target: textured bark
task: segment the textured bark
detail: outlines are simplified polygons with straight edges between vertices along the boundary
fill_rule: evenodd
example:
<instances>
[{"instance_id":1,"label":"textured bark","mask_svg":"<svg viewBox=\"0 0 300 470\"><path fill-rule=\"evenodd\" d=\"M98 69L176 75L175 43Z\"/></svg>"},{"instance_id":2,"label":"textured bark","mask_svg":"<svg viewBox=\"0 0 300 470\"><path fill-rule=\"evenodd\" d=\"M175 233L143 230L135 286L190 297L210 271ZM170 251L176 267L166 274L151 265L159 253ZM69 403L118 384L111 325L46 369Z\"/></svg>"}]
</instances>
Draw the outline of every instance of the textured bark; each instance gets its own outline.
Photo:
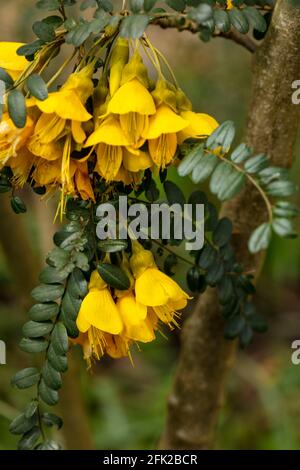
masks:
<instances>
[{"instance_id":1,"label":"textured bark","mask_svg":"<svg viewBox=\"0 0 300 470\"><path fill-rule=\"evenodd\" d=\"M182 346L174 385L168 401L168 412L165 430L159 446L163 449L208 449L214 446L215 434L220 408L223 401L226 378L234 357L235 343L224 341L223 332L223 324L219 311L216 292L209 290L199 301L193 313L184 326L182 334ZM246 132L247 140L256 152L267 152L275 165L290 167L294 157L294 147L300 115L300 106L293 105L291 100L292 90L291 85L293 81L300 78L300 13L299 0L277 0L271 26L263 43L254 54L252 95ZM246 268L258 273L263 260L263 255L251 256L247 249L247 241L252 230L266 218L265 208L260 197L253 187L248 186L238 197L224 205L222 214L230 217L234 224L234 242L238 259L243 262Z\"/></svg>"}]
</instances>

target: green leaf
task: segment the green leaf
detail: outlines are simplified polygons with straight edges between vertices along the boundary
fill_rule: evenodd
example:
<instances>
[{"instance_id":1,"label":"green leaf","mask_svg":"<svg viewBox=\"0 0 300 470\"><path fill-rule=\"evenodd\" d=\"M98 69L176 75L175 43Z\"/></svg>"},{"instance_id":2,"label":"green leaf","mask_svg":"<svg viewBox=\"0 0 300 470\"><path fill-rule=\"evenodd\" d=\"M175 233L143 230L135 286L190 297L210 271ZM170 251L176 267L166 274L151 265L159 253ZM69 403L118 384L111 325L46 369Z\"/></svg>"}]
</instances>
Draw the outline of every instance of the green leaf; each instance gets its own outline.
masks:
<instances>
[{"instance_id":1,"label":"green leaf","mask_svg":"<svg viewBox=\"0 0 300 470\"><path fill-rule=\"evenodd\" d=\"M232 167L229 162L225 161L221 161L219 162L214 170L210 180L210 189L213 194L218 194L218 193L229 175L231 175L233 170Z\"/></svg>"},{"instance_id":2,"label":"green leaf","mask_svg":"<svg viewBox=\"0 0 300 470\"><path fill-rule=\"evenodd\" d=\"M192 292L196 292L200 293L204 292L207 286L206 281L201 269L197 266L190 267L187 273L187 283L189 288Z\"/></svg>"},{"instance_id":3,"label":"green leaf","mask_svg":"<svg viewBox=\"0 0 300 470\"><path fill-rule=\"evenodd\" d=\"M287 197L292 195L295 191L295 185L293 182L289 181L274 181L267 185L266 190L268 194L274 197Z\"/></svg>"},{"instance_id":4,"label":"green leaf","mask_svg":"<svg viewBox=\"0 0 300 470\"><path fill-rule=\"evenodd\" d=\"M56 37L55 32L52 26L42 21L38 21L34 23L32 28L37 37L41 40L46 43L49 42L54 41Z\"/></svg>"},{"instance_id":5,"label":"green leaf","mask_svg":"<svg viewBox=\"0 0 300 470\"><path fill-rule=\"evenodd\" d=\"M225 275L220 281L218 284L218 290L219 300L222 305L226 304L227 303L231 300L234 295L234 289L232 280L230 276Z\"/></svg>"},{"instance_id":6,"label":"green leaf","mask_svg":"<svg viewBox=\"0 0 300 470\"><path fill-rule=\"evenodd\" d=\"M58 392L55 390L53 390L47 386L44 380L42 379L39 385L39 393L41 398L47 405L52 406L56 405L57 404L59 399Z\"/></svg>"},{"instance_id":7,"label":"green leaf","mask_svg":"<svg viewBox=\"0 0 300 470\"><path fill-rule=\"evenodd\" d=\"M90 28L90 24L87 22L80 24L67 33L65 37L66 43L71 44L72 44L76 47L78 47L82 45L87 39L90 35L91 33Z\"/></svg>"},{"instance_id":8,"label":"green leaf","mask_svg":"<svg viewBox=\"0 0 300 470\"><path fill-rule=\"evenodd\" d=\"M227 321L225 325L225 329L224 332L225 338L229 339L233 339L239 336L240 334L243 330L246 324L245 318L241 316L235 316Z\"/></svg>"},{"instance_id":9,"label":"green leaf","mask_svg":"<svg viewBox=\"0 0 300 470\"><path fill-rule=\"evenodd\" d=\"M218 157L213 154L205 154L197 164L194 168L192 172L192 181L196 184L204 181L208 178L215 168L219 161Z\"/></svg>"},{"instance_id":10,"label":"green leaf","mask_svg":"<svg viewBox=\"0 0 300 470\"><path fill-rule=\"evenodd\" d=\"M229 14L231 22L234 28L238 31L243 34L246 34L249 30L249 23L246 15L240 10L236 8L232 8L234 9L229 10Z\"/></svg>"},{"instance_id":11,"label":"green leaf","mask_svg":"<svg viewBox=\"0 0 300 470\"><path fill-rule=\"evenodd\" d=\"M139 14L137 15L131 15L124 18L121 23L120 32L120 36L122 37L136 39L140 38L143 34L149 22L149 17L146 15Z\"/></svg>"},{"instance_id":12,"label":"green leaf","mask_svg":"<svg viewBox=\"0 0 300 470\"><path fill-rule=\"evenodd\" d=\"M59 247L55 247L49 254L47 259L47 263L52 266L57 268L58 270L62 270L66 268L68 264L70 264L71 259L71 255L70 252L63 249ZM71 237L77 236L77 234L68 234L68 239ZM62 243L66 242L66 239L62 242Z\"/></svg>"},{"instance_id":13,"label":"green leaf","mask_svg":"<svg viewBox=\"0 0 300 470\"><path fill-rule=\"evenodd\" d=\"M20 197L16 196L13 196L11 199L11 206L13 210L16 214L25 213L26 213L27 209L26 206Z\"/></svg>"},{"instance_id":14,"label":"green leaf","mask_svg":"<svg viewBox=\"0 0 300 470\"><path fill-rule=\"evenodd\" d=\"M144 0L144 10L147 12L151 10L152 10L152 9L155 5L157 0Z\"/></svg>"},{"instance_id":15,"label":"green leaf","mask_svg":"<svg viewBox=\"0 0 300 470\"><path fill-rule=\"evenodd\" d=\"M51 321L47 322L36 322L31 320L27 322L24 325L22 330L25 337L31 338L35 338L42 337L47 335L51 332L53 328L53 324Z\"/></svg>"},{"instance_id":16,"label":"green leaf","mask_svg":"<svg viewBox=\"0 0 300 470\"><path fill-rule=\"evenodd\" d=\"M160 194L155 181L154 179L151 179L147 186L147 188L145 192L145 195L147 199L148 200L152 203L158 199Z\"/></svg>"},{"instance_id":17,"label":"green leaf","mask_svg":"<svg viewBox=\"0 0 300 470\"><path fill-rule=\"evenodd\" d=\"M169 204L171 205L176 203L181 205L182 209L183 209L185 202L185 197L182 191L181 190L174 182L166 180L163 185L166 196Z\"/></svg>"},{"instance_id":18,"label":"green leaf","mask_svg":"<svg viewBox=\"0 0 300 470\"><path fill-rule=\"evenodd\" d=\"M130 10L134 13L139 13L143 8L144 0L129 0L129 6Z\"/></svg>"},{"instance_id":19,"label":"green leaf","mask_svg":"<svg viewBox=\"0 0 300 470\"><path fill-rule=\"evenodd\" d=\"M31 57L32 56L43 46L43 41L39 40L37 40L31 43L27 44L26 44L22 46L17 50L17 54L21 56Z\"/></svg>"},{"instance_id":20,"label":"green leaf","mask_svg":"<svg viewBox=\"0 0 300 470\"><path fill-rule=\"evenodd\" d=\"M183 177L189 175L202 157L204 156L204 151L203 144L202 144L195 146L182 160L177 169L179 176Z\"/></svg>"},{"instance_id":21,"label":"green leaf","mask_svg":"<svg viewBox=\"0 0 300 470\"><path fill-rule=\"evenodd\" d=\"M52 367L50 363L47 361L43 364L42 371L42 376L45 383L47 387L48 387L52 390L58 390L61 388L62 384L61 376L59 372Z\"/></svg>"},{"instance_id":22,"label":"green leaf","mask_svg":"<svg viewBox=\"0 0 300 470\"><path fill-rule=\"evenodd\" d=\"M199 261L199 266L204 269L207 269L213 265L216 261L218 256L217 252L212 246L207 244L201 253Z\"/></svg>"},{"instance_id":23,"label":"green leaf","mask_svg":"<svg viewBox=\"0 0 300 470\"><path fill-rule=\"evenodd\" d=\"M39 0L36 5L38 9L44 9L50 11L58 10L60 6L60 1L58 0Z\"/></svg>"},{"instance_id":24,"label":"green leaf","mask_svg":"<svg viewBox=\"0 0 300 470\"><path fill-rule=\"evenodd\" d=\"M60 429L62 427L63 423L62 419L60 417L53 413L49 412L44 412L41 417L42 420L44 424L48 427L56 426L58 428L56 429Z\"/></svg>"},{"instance_id":25,"label":"green leaf","mask_svg":"<svg viewBox=\"0 0 300 470\"><path fill-rule=\"evenodd\" d=\"M286 218L275 218L272 223L272 227L275 233L281 237L288 238L294 238L298 235L297 234L294 229L293 225L290 219Z\"/></svg>"},{"instance_id":26,"label":"green leaf","mask_svg":"<svg viewBox=\"0 0 300 470\"><path fill-rule=\"evenodd\" d=\"M36 321L46 321L51 319L55 317L59 312L59 306L55 302L51 302L49 303L41 303L33 305L29 311L28 314L31 320Z\"/></svg>"},{"instance_id":27,"label":"green leaf","mask_svg":"<svg viewBox=\"0 0 300 470\"><path fill-rule=\"evenodd\" d=\"M250 252L252 253L256 253L267 248L270 242L272 230L271 229L271 225L268 223L263 223L263 224L256 228L253 233L252 233L248 242L248 247Z\"/></svg>"},{"instance_id":28,"label":"green leaf","mask_svg":"<svg viewBox=\"0 0 300 470\"><path fill-rule=\"evenodd\" d=\"M48 341L42 339L38 339L22 338L19 344L20 349L25 352L30 353L38 353L46 351L48 346Z\"/></svg>"},{"instance_id":29,"label":"green leaf","mask_svg":"<svg viewBox=\"0 0 300 470\"><path fill-rule=\"evenodd\" d=\"M221 146L222 150L226 153L228 152L233 141L235 136L235 129L233 121L226 121L220 125L208 138L206 144L208 148L214 150Z\"/></svg>"},{"instance_id":30,"label":"green leaf","mask_svg":"<svg viewBox=\"0 0 300 470\"><path fill-rule=\"evenodd\" d=\"M197 190L190 194L188 201L188 204L193 204L191 205L200 204L204 204L204 206L207 202L207 198L206 194L203 191Z\"/></svg>"},{"instance_id":31,"label":"green leaf","mask_svg":"<svg viewBox=\"0 0 300 470\"><path fill-rule=\"evenodd\" d=\"M223 183L217 195L220 200L223 201L233 198L236 194L238 194L242 187L245 185L246 179L245 175L242 173L234 170L223 182Z\"/></svg>"},{"instance_id":32,"label":"green leaf","mask_svg":"<svg viewBox=\"0 0 300 470\"><path fill-rule=\"evenodd\" d=\"M64 286L56 284L51 285L43 284L42 284L32 290L31 294L32 298L39 302L48 302L53 301L58 299L63 295L64 291Z\"/></svg>"},{"instance_id":33,"label":"green leaf","mask_svg":"<svg viewBox=\"0 0 300 470\"><path fill-rule=\"evenodd\" d=\"M180 12L181 10L182 12L185 8L185 1L183 0L166 0L166 3L173 9Z\"/></svg>"},{"instance_id":34,"label":"green leaf","mask_svg":"<svg viewBox=\"0 0 300 470\"><path fill-rule=\"evenodd\" d=\"M51 364L56 371L61 372L66 372L68 369L68 364L67 357L64 355L58 355L55 351L51 344L48 351L48 359Z\"/></svg>"},{"instance_id":35,"label":"green leaf","mask_svg":"<svg viewBox=\"0 0 300 470\"><path fill-rule=\"evenodd\" d=\"M241 143L238 147L236 147L234 151L232 153L230 158L234 163L238 164L242 163L249 158L252 152L251 151L250 147L248 147L245 143Z\"/></svg>"},{"instance_id":36,"label":"green leaf","mask_svg":"<svg viewBox=\"0 0 300 470\"><path fill-rule=\"evenodd\" d=\"M6 89L10 87L14 84L14 82L13 78L9 75L7 71L1 67L0 68L0 81L3 81Z\"/></svg>"},{"instance_id":37,"label":"green leaf","mask_svg":"<svg viewBox=\"0 0 300 470\"><path fill-rule=\"evenodd\" d=\"M51 337L51 342L54 350L58 355L62 355L66 353L69 349L69 345L67 332L65 327L63 323L59 321L60 322L57 322L53 330Z\"/></svg>"},{"instance_id":38,"label":"green leaf","mask_svg":"<svg viewBox=\"0 0 300 470\"><path fill-rule=\"evenodd\" d=\"M65 313L67 317L74 321L77 319L78 314L81 304L81 299L77 296L75 297L71 295L70 294L69 290L67 290L63 298L62 303L62 309Z\"/></svg>"},{"instance_id":39,"label":"green leaf","mask_svg":"<svg viewBox=\"0 0 300 470\"><path fill-rule=\"evenodd\" d=\"M289 171L285 168L270 166L259 172L259 176L261 184L266 185L270 184L272 182L280 180L288 180L289 178Z\"/></svg>"},{"instance_id":40,"label":"green leaf","mask_svg":"<svg viewBox=\"0 0 300 470\"><path fill-rule=\"evenodd\" d=\"M29 367L31 368L26 368L16 373L11 380L11 384L19 389L25 389L37 384L40 378L40 374L37 368L33 367Z\"/></svg>"},{"instance_id":41,"label":"green leaf","mask_svg":"<svg viewBox=\"0 0 300 470\"><path fill-rule=\"evenodd\" d=\"M199 24L203 24L207 22L208 20L212 19L213 11L210 5L206 4L202 4L194 8L192 8L188 13L187 17L193 21L194 21Z\"/></svg>"},{"instance_id":42,"label":"green leaf","mask_svg":"<svg viewBox=\"0 0 300 470\"><path fill-rule=\"evenodd\" d=\"M24 434L21 440L19 441L18 446L18 450L32 450L34 446L39 439L41 435L41 432L39 427L38 426L34 426L31 430Z\"/></svg>"},{"instance_id":43,"label":"green leaf","mask_svg":"<svg viewBox=\"0 0 300 470\"><path fill-rule=\"evenodd\" d=\"M225 273L225 270L223 262L219 259L220 260L217 260L209 267L207 272L205 276L206 281L208 285L213 286L220 282L223 277Z\"/></svg>"},{"instance_id":44,"label":"green leaf","mask_svg":"<svg viewBox=\"0 0 300 470\"><path fill-rule=\"evenodd\" d=\"M70 338L77 338L79 334L79 331L76 324L76 320L74 320L71 318L70 317L64 309L62 309L61 312L60 318L67 330L67 333Z\"/></svg>"},{"instance_id":45,"label":"green leaf","mask_svg":"<svg viewBox=\"0 0 300 470\"><path fill-rule=\"evenodd\" d=\"M275 206L273 210L273 214L277 217L284 217L291 218L296 217L300 215L300 211L298 207L295 205L287 201L278 201Z\"/></svg>"},{"instance_id":46,"label":"green leaf","mask_svg":"<svg viewBox=\"0 0 300 470\"><path fill-rule=\"evenodd\" d=\"M84 298L87 293L88 289L87 282L83 274L80 269L76 268L75 268L71 274L69 279L68 282L67 289L67 293L71 296L76 298L77 297Z\"/></svg>"},{"instance_id":47,"label":"green leaf","mask_svg":"<svg viewBox=\"0 0 300 470\"><path fill-rule=\"evenodd\" d=\"M107 12L112 12L113 10L113 5L111 1L109 0L98 0L98 3L100 7L101 8Z\"/></svg>"},{"instance_id":48,"label":"green leaf","mask_svg":"<svg viewBox=\"0 0 300 470\"><path fill-rule=\"evenodd\" d=\"M227 33L230 29L231 25L230 19L227 11L221 10L214 10L213 17L214 15L215 26L218 31Z\"/></svg>"},{"instance_id":49,"label":"green leaf","mask_svg":"<svg viewBox=\"0 0 300 470\"><path fill-rule=\"evenodd\" d=\"M247 6L247 7L243 9L243 13L244 13L251 24L252 24L253 28L260 32L265 32L267 28L267 24L265 19L263 15L254 7L250 6Z\"/></svg>"},{"instance_id":50,"label":"green leaf","mask_svg":"<svg viewBox=\"0 0 300 470\"><path fill-rule=\"evenodd\" d=\"M129 289L130 285L130 281L126 273L120 268L114 265L107 263L98 264L97 269L100 275L105 282L113 288L121 290L125 290Z\"/></svg>"},{"instance_id":51,"label":"green leaf","mask_svg":"<svg viewBox=\"0 0 300 470\"><path fill-rule=\"evenodd\" d=\"M36 400L32 400L26 407L24 414L26 418L27 419L28 419L32 418L35 414L38 408L38 401Z\"/></svg>"},{"instance_id":52,"label":"green leaf","mask_svg":"<svg viewBox=\"0 0 300 470\"><path fill-rule=\"evenodd\" d=\"M47 440L42 443L43 444L38 445L37 450L48 450L46 451L60 450L60 446L56 441L52 440Z\"/></svg>"},{"instance_id":53,"label":"green leaf","mask_svg":"<svg viewBox=\"0 0 300 470\"><path fill-rule=\"evenodd\" d=\"M223 218L221 219L220 219L213 233L213 242L220 247L224 246L225 245L230 241L232 233L232 222L227 218Z\"/></svg>"},{"instance_id":54,"label":"green leaf","mask_svg":"<svg viewBox=\"0 0 300 470\"><path fill-rule=\"evenodd\" d=\"M128 244L126 240L111 240L107 239L109 240L103 240L99 242L98 241L98 246L101 251L108 253L119 252L127 249Z\"/></svg>"},{"instance_id":55,"label":"green leaf","mask_svg":"<svg viewBox=\"0 0 300 470\"><path fill-rule=\"evenodd\" d=\"M21 435L27 432L31 429L33 428L36 423L37 419L36 415L35 415L30 418L26 418L24 414L22 414L18 416L10 423L9 430L12 434L19 435Z\"/></svg>"},{"instance_id":56,"label":"green leaf","mask_svg":"<svg viewBox=\"0 0 300 470\"><path fill-rule=\"evenodd\" d=\"M47 17L42 20L45 23L52 26L53 29L55 29L59 27L64 23L63 19L60 16L54 15Z\"/></svg>"},{"instance_id":57,"label":"green leaf","mask_svg":"<svg viewBox=\"0 0 300 470\"><path fill-rule=\"evenodd\" d=\"M25 98L22 92L18 90L12 90L8 95L8 109L9 115L13 122L17 128L24 128L26 124L27 112L26 107Z\"/></svg>"},{"instance_id":58,"label":"green leaf","mask_svg":"<svg viewBox=\"0 0 300 470\"><path fill-rule=\"evenodd\" d=\"M247 160L244 166L245 171L246 171L251 174L260 172L261 171L268 166L268 157L264 154L259 154Z\"/></svg>"},{"instance_id":59,"label":"green leaf","mask_svg":"<svg viewBox=\"0 0 300 470\"><path fill-rule=\"evenodd\" d=\"M48 98L48 91L47 86L45 82L41 76L37 74L32 74L27 80L27 85L28 89L32 96L33 96L38 99L38 100L43 101Z\"/></svg>"},{"instance_id":60,"label":"green leaf","mask_svg":"<svg viewBox=\"0 0 300 470\"><path fill-rule=\"evenodd\" d=\"M63 271L59 271L59 270L52 266L46 266L40 274L39 279L40 282L46 284L52 284L63 283L64 280L68 277L69 273L67 269Z\"/></svg>"},{"instance_id":61,"label":"green leaf","mask_svg":"<svg viewBox=\"0 0 300 470\"><path fill-rule=\"evenodd\" d=\"M80 10L83 11L89 8L92 8L97 6L97 1L95 0L86 0L82 1L82 2L80 6Z\"/></svg>"}]
</instances>

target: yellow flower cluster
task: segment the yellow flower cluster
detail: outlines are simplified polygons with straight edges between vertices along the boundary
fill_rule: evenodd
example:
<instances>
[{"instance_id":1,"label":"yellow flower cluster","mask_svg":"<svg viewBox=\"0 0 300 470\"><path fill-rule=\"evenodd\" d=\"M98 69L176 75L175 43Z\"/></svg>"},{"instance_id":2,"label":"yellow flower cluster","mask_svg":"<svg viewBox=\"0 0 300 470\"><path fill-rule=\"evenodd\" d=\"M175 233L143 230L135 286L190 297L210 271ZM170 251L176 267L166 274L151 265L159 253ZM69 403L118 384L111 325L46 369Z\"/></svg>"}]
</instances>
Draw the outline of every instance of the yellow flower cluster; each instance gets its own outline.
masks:
<instances>
[{"instance_id":1,"label":"yellow flower cluster","mask_svg":"<svg viewBox=\"0 0 300 470\"><path fill-rule=\"evenodd\" d=\"M89 291L82 303L77 320L77 326L81 334L75 342L82 345L85 358L90 366L93 359L99 360L105 354L115 358L127 356L131 358L130 345L140 342L145 343L150 342L155 339L155 332L159 327L160 323L166 324L172 327L177 325L178 310L182 309L186 306L189 296L179 287L177 283L157 268L152 253L141 246L137 241L133 241L133 253L129 261L123 260L123 266L131 280L131 287L126 291L112 291L96 271L92 273L89 285Z\"/></svg>"},{"instance_id":2,"label":"yellow flower cluster","mask_svg":"<svg viewBox=\"0 0 300 470\"><path fill-rule=\"evenodd\" d=\"M27 121L24 129L16 129L6 109L0 124L0 165L12 167L16 184L22 185L27 181L36 186L45 186L47 191L61 189L64 195L80 196L84 200L90 199L95 201L96 183L101 177L107 182L121 181L128 186L141 182L142 172L149 167L153 170L164 168L172 164L176 156L177 147L188 138L206 138L217 126L215 119L208 115L193 112L189 101L177 85L165 79L161 71L160 54L150 43L144 44L140 40L130 45L126 39L117 38L114 42L99 79L93 80L97 58L92 57L80 64L57 91L51 92L44 101L32 97L27 98ZM29 64L15 52L21 44L14 43L0 43L0 65L16 79L21 75ZM151 79L142 58L141 49L145 49L157 72L156 83Z\"/></svg>"}]
</instances>

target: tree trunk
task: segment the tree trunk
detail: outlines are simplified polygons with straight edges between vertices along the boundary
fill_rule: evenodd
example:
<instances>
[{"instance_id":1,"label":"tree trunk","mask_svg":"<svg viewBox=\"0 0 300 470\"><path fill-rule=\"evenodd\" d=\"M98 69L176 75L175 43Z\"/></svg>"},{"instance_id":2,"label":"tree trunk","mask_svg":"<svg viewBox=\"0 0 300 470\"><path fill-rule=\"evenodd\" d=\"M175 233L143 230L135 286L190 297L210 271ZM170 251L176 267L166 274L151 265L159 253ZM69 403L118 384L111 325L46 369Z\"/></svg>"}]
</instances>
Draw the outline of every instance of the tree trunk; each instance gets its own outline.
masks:
<instances>
[{"instance_id":1,"label":"tree trunk","mask_svg":"<svg viewBox=\"0 0 300 470\"><path fill-rule=\"evenodd\" d=\"M208 449L214 446L216 427L221 406L223 401L226 378L234 358L235 342L227 342L223 336L223 323L219 310L216 292L211 288L205 295L201 296L192 315L183 327L179 362L173 388L168 401L168 411L166 424L160 447L166 449ZM300 114L300 107L292 104L292 82L300 78L300 11L299 0L277 0L272 22L263 43L254 54L252 95L246 132L247 143L256 151L268 153L273 164L288 167L292 164L294 157L294 149ZM230 217L234 225L234 241L237 257L244 265L246 269L258 273L263 261L263 254L251 256L247 249L247 241L252 230L266 219L266 212L262 201L255 188L248 186L239 196L224 205L221 214Z\"/></svg>"}]
</instances>

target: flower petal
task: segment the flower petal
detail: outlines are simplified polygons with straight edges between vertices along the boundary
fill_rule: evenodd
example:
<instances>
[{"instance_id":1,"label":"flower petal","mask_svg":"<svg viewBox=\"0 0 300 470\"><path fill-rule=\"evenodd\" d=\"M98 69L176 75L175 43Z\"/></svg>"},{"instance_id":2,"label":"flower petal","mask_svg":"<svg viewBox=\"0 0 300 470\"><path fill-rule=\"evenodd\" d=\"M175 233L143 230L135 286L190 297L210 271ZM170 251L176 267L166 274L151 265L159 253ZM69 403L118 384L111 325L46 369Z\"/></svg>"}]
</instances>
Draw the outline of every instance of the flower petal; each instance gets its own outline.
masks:
<instances>
[{"instance_id":1,"label":"flower petal","mask_svg":"<svg viewBox=\"0 0 300 470\"><path fill-rule=\"evenodd\" d=\"M86 143L85 147L93 146L99 143L104 143L108 145L115 146L126 146L130 144L126 138L117 119L113 117L109 117L91 134Z\"/></svg>"},{"instance_id":2,"label":"flower petal","mask_svg":"<svg viewBox=\"0 0 300 470\"><path fill-rule=\"evenodd\" d=\"M161 105L157 110L156 114L150 117L149 126L148 130L143 137L147 139L155 139L164 134L172 133L176 133L188 126L189 122L184 119L173 111L166 105Z\"/></svg>"},{"instance_id":3,"label":"flower petal","mask_svg":"<svg viewBox=\"0 0 300 470\"><path fill-rule=\"evenodd\" d=\"M178 143L181 144L185 140L189 138L204 138L210 135L219 125L217 121L211 116L207 114L201 113L197 113L190 111L185 111L181 113L182 117L189 122L189 125L180 132L178 136Z\"/></svg>"},{"instance_id":4,"label":"flower petal","mask_svg":"<svg viewBox=\"0 0 300 470\"><path fill-rule=\"evenodd\" d=\"M110 101L108 105L108 112L118 114L126 114L131 112L135 112L144 115L153 115L156 111L155 104L153 99L150 93L145 86L141 84L139 80L133 79L120 87L116 92Z\"/></svg>"}]
</instances>

